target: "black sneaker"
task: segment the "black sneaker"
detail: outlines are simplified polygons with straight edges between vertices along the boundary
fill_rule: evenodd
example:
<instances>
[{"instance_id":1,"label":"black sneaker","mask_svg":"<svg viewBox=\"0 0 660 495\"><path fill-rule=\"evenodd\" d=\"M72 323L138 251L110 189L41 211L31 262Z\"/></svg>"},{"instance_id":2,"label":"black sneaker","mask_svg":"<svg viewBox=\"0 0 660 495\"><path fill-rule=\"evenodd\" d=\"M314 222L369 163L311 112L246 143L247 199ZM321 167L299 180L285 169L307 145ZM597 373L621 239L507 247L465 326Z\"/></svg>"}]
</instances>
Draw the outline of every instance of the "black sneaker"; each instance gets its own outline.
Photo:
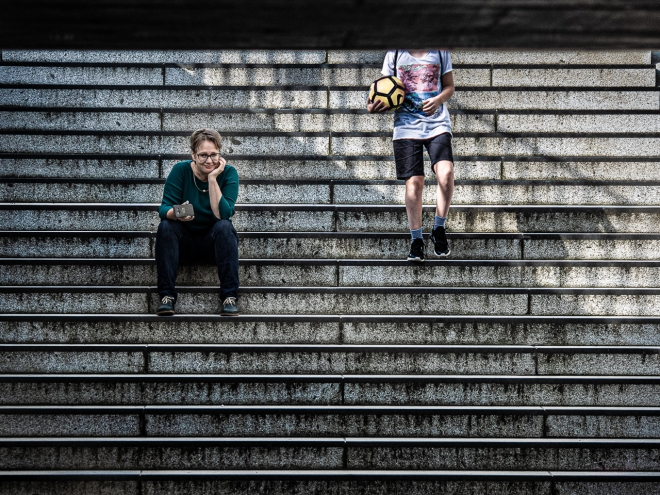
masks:
<instances>
[{"instance_id":1,"label":"black sneaker","mask_svg":"<svg viewBox=\"0 0 660 495\"><path fill-rule=\"evenodd\" d=\"M446 231L444 227L439 226L439 227L433 229L430 238L434 245L434 254L439 257L448 257L451 252L449 244L446 235Z\"/></svg>"},{"instance_id":2,"label":"black sneaker","mask_svg":"<svg viewBox=\"0 0 660 495\"><path fill-rule=\"evenodd\" d=\"M175 298L168 296L164 296L161 301L161 304L158 306L156 314L160 316L170 316L175 314L174 306L175 304Z\"/></svg>"},{"instance_id":3,"label":"black sneaker","mask_svg":"<svg viewBox=\"0 0 660 495\"><path fill-rule=\"evenodd\" d=\"M423 262L424 260L424 251L425 245L423 239L416 238L412 240L411 245L410 252L407 259L408 261Z\"/></svg>"},{"instance_id":4,"label":"black sneaker","mask_svg":"<svg viewBox=\"0 0 660 495\"><path fill-rule=\"evenodd\" d=\"M236 298L232 297L227 297L223 303L223 307L221 312L221 316L238 316L239 314L236 304Z\"/></svg>"}]
</instances>

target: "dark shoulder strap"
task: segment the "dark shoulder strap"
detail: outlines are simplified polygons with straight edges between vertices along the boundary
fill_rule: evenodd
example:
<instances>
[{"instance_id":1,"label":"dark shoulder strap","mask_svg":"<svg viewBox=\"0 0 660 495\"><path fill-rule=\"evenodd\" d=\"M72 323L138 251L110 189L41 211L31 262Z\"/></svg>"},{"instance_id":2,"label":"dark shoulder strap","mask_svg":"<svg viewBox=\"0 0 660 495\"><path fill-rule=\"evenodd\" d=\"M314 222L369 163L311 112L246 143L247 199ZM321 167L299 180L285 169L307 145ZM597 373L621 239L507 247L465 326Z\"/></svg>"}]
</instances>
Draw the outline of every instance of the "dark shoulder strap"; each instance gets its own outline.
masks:
<instances>
[{"instance_id":1,"label":"dark shoulder strap","mask_svg":"<svg viewBox=\"0 0 660 495\"><path fill-rule=\"evenodd\" d=\"M398 77L397 70L398 48L395 52L394 61L394 77Z\"/></svg>"},{"instance_id":2,"label":"dark shoulder strap","mask_svg":"<svg viewBox=\"0 0 660 495\"><path fill-rule=\"evenodd\" d=\"M442 55L440 50L438 50L438 52L440 63L440 73L439 77L441 78L443 74L443 62Z\"/></svg>"}]
</instances>

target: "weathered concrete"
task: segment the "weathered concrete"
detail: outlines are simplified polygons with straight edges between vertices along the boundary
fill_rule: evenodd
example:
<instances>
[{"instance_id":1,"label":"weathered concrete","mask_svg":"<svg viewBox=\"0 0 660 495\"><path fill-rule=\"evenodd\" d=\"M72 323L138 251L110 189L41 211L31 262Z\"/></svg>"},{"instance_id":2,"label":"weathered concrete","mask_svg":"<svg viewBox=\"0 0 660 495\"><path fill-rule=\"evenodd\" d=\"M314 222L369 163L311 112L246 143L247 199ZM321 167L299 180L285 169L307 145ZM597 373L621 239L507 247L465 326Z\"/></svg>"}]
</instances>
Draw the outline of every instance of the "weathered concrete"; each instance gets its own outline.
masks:
<instances>
[{"instance_id":1,"label":"weathered concrete","mask_svg":"<svg viewBox=\"0 0 660 495\"><path fill-rule=\"evenodd\" d=\"M141 495L141 490L140 483L136 481L54 481L6 481L0 482L0 494L5 495L58 495L64 493L72 495L86 495L90 494L107 495Z\"/></svg>"},{"instance_id":2,"label":"weathered concrete","mask_svg":"<svg viewBox=\"0 0 660 495\"><path fill-rule=\"evenodd\" d=\"M451 51L452 64L528 64L535 65L558 64L617 65L642 64L648 66L651 62L651 51L628 51L624 50L610 51L555 51L537 51L533 50L517 51L465 50L456 49ZM385 51L381 50L328 50L328 63L382 63ZM34 57L43 56L40 52L24 52L9 51L10 60L18 55Z\"/></svg>"},{"instance_id":3,"label":"weathered concrete","mask_svg":"<svg viewBox=\"0 0 660 495\"><path fill-rule=\"evenodd\" d=\"M408 436L431 437L494 437L499 435L513 438L540 437L543 433L543 416L517 416L492 414L428 415L406 414L357 414L346 412L340 414L237 414L178 414L174 415L148 414L146 418L146 431L149 436L320 436L344 435L350 437L371 437L382 436L403 437Z\"/></svg>"},{"instance_id":4,"label":"weathered concrete","mask_svg":"<svg viewBox=\"0 0 660 495\"><path fill-rule=\"evenodd\" d=\"M32 177L107 178L119 177L126 178L158 178L159 170L159 164L157 160L130 160L84 159L73 157L68 159L44 158L22 158L0 158L0 174L4 177Z\"/></svg>"},{"instance_id":5,"label":"weathered concrete","mask_svg":"<svg viewBox=\"0 0 660 495\"><path fill-rule=\"evenodd\" d=\"M139 373L144 371L145 366L143 353L133 352L65 352L14 351L0 353L0 373Z\"/></svg>"},{"instance_id":6,"label":"weathered concrete","mask_svg":"<svg viewBox=\"0 0 660 495\"><path fill-rule=\"evenodd\" d=\"M631 287L656 287L660 274L660 267L591 267L543 266L481 266L477 265L467 266L435 265L427 266L408 265L404 266L339 266L339 286L391 286L414 287L418 286L463 287Z\"/></svg>"},{"instance_id":7,"label":"weathered concrete","mask_svg":"<svg viewBox=\"0 0 660 495\"><path fill-rule=\"evenodd\" d=\"M502 179L526 179L549 180L589 179L598 180L626 180L643 182L660 179L660 162L637 161L587 162L574 162L558 161L536 162L506 161L502 162ZM460 170L460 163L456 168Z\"/></svg>"},{"instance_id":8,"label":"weathered concrete","mask_svg":"<svg viewBox=\"0 0 660 495\"><path fill-rule=\"evenodd\" d=\"M660 386L655 385L611 384L546 384L450 383L350 383L345 385L344 398L346 404L361 405L389 404L394 405L531 405L561 406L650 406L655 407L660 396Z\"/></svg>"},{"instance_id":9,"label":"weathered concrete","mask_svg":"<svg viewBox=\"0 0 660 495\"><path fill-rule=\"evenodd\" d=\"M625 465L631 470L657 470L656 456L660 453L657 449L636 449L590 448L562 448L534 447L498 448L494 447L464 448L420 446L421 447L356 447L348 449L347 462L350 469L391 469L414 470L434 469L443 470L564 470L571 471L597 465L602 470L616 470L620 466Z\"/></svg>"},{"instance_id":10,"label":"weathered concrete","mask_svg":"<svg viewBox=\"0 0 660 495\"><path fill-rule=\"evenodd\" d=\"M655 133L660 132L660 115L639 114L617 115L612 114L584 115L561 115L506 114L497 116L497 132L518 132L522 133L529 132L540 133L544 132L553 133L563 132L572 133Z\"/></svg>"},{"instance_id":11,"label":"weathered concrete","mask_svg":"<svg viewBox=\"0 0 660 495\"><path fill-rule=\"evenodd\" d=\"M186 381L182 383L173 382L153 383L127 383L100 381L96 382L26 383L0 383L0 403L16 405L39 405L45 403L53 405L106 405L181 404L219 405L224 404L288 404L292 405L313 404L341 404L341 394L340 385L335 383L232 383L192 382Z\"/></svg>"},{"instance_id":12,"label":"weathered concrete","mask_svg":"<svg viewBox=\"0 0 660 495\"><path fill-rule=\"evenodd\" d=\"M660 259L660 240L648 239L609 239L605 238L597 239L539 239L531 238L524 241L525 245L524 253L525 259L564 259L605 260L610 259L633 260L655 260Z\"/></svg>"},{"instance_id":13,"label":"weathered concrete","mask_svg":"<svg viewBox=\"0 0 660 495\"><path fill-rule=\"evenodd\" d=\"M239 251L242 257L249 258L300 258L393 259L403 259L410 247L410 241L408 237L397 239L391 239L383 237L355 238L316 238L312 237L304 238L291 237L285 238L250 238L244 237L239 240ZM452 259L519 259L521 241L517 239L467 239L451 238ZM0 240L0 255L2 252L2 244Z\"/></svg>"},{"instance_id":14,"label":"weathered concrete","mask_svg":"<svg viewBox=\"0 0 660 495\"><path fill-rule=\"evenodd\" d=\"M342 336L339 321L269 321L265 320L249 321L227 318L208 321L187 321L183 324L175 318L143 322L133 322L129 325L122 321L110 322L82 321L72 321L60 322L0 321L0 338L3 343L158 343L190 343L195 344L210 343L249 343L258 344L291 343L340 344Z\"/></svg>"},{"instance_id":15,"label":"weathered concrete","mask_svg":"<svg viewBox=\"0 0 660 495\"><path fill-rule=\"evenodd\" d=\"M454 354L402 352L383 353L379 352L295 352L170 352L150 352L149 373L217 373L222 374L285 373L295 369L297 373L320 374L474 374L514 374L525 375L534 374L534 355L527 353L458 353Z\"/></svg>"},{"instance_id":16,"label":"weathered concrete","mask_svg":"<svg viewBox=\"0 0 660 495\"><path fill-rule=\"evenodd\" d=\"M596 185L543 183L529 184L491 183L485 182L481 184L456 184L452 204L456 205L469 204L509 205L513 204L528 205L532 204L539 205L571 204L576 205L647 205L652 206L660 204L660 187L654 185L645 187L643 183L627 185ZM340 204L405 204L405 185L376 184L334 184L334 202ZM434 204L438 187L434 184L427 184L423 192L423 203Z\"/></svg>"},{"instance_id":17,"label":"weathered concrete","mask_svg":"<svg viewBox=\"0 0 660 495\"><path fill-rule=\"evenodd\" d=\"M59 292L33 293L27 292L6 293L0 300L0 312L5 313L94 313L141 314L149 311L147 304L147 295L143 293L95 293L91 290L85 293Z\"/></svg>"},{"instance_id":18,"label":"weathered concrete","mask_svg":"<svg viewBox=\"0 0 660 495\"><path fill-rule=\"evenodd\" d=\"M541 136L513 137L464 137L456 136L453 141L453 151L458 156L519 156L523 157L538 156L560 157L565 155L565 150L570 150L571 155L576 157L581 156L643 157L655 155L660 144L660 139L652 137L645 138L633 137L547 137ZM392 147L389 137L357 137L331 136L331 154L344 155L358 155L362 154L381 155L392 155Z\"/></svg>"},{"instance_id":19,"label":"weathered concrete","mask_svg":"<svg viewBox=\"0 0 660 495\"><path fill-rule=\"evenodd\" d=\"M51 67L17 66L0 66L0 84L38 84L42 85L55 84L86 85L119 85L123 86L140 85L163 85L162 68L116 67Z\"/></svg>"},{"instance_id":20,"label":"weathered concrete","mask_svg":"<svg viewBox=\"0 0 660 495\"><path fill-rule=\"evenodd\" d=\"M0 105L18 105L26 107L40 107L45 106L83 108L96 108L100 107L117 108L127 107L134 108L159 108L163 107L176 108L326 108L327 102L326 90L257 90L243 89L239 90L177 89L74 89L22 89L0 89Z\"/></svg>"},{"instance_id":21,"label":"weathered concrete","mask_svg":"<svg viewBox=\"0 0 660 495\"><path fill-rule=\"evenodd\" d=\"M657 438L660 430L660 418L656 416L603 416L581 415L551 415L546 419L547 435L551 437L562 437L568 434L576 437L595 438Z\"/></svg>"},{"instance_id":22,"label":"weathered concrete","mask_svg":"<svg viewBox=\"0 0 660 495\"><path fill-rule=\"evenodd\" d=\"M0 256L5 257L60 257L83 258L144 258L152 256L152 241L147 237L114 237L110 236L92 237L72 237L68 236L54 237L45 237L37 235L22 237L12 237L4 236L0 237Z\"/></svg>"},{"instance_id":23,"label":"weathered concrete","mask_svg":"<svg viewBox=\"0 0 660 495\"><path fill-rule=\"evenodd\" d=\"M531 314L538 315L610 315L633 316L660 315L660 296L640 294L630 295L601 295L597 294L577 295L565 295L530 295L530 308Z\"/></svg>"},{"instance_id":24,"label":"weathered concrete","mask_svg":"<svg viewBox=\"0 0 660 495\"><path fill-rule=\"evenodd\" d=\"M7 470L72 469L98 470L129 469L183 469L187 470L214 469L329 469L341 468L343 447L284 446L255 446L181 447L173 446L151 447L32 447L0 448L0 466Z\"/></svg>"},{"instance_id":25,"label":"weathered concrete","mask_svg":"<svg viewBox=\"0 0 660 495\"><path fill-rule=\"evenodd\" d=\"M412 294L381 294L365 292L348 294L315 292L305 293L282 293L260 292L242 294L239 303L239 310L245 314L401 314L496 314L519 315L527 313L527 296L523 294ZM177 302L179 313L205 313L218 314L222 308L218 294L198 293L181 293ZM153 294L152 305L156 302Z\"/></svg>"},{"instance_id":26,"label":"weathered concrete","mask_svg":"<svg viewBox=\"0 0 660 495\"><path fill-rule=\"evenodd\" d=\"M158 113L138 112L31 112L1 111L0 116L0 129L25 130L59 130L63 131L84 130L107 131L155 131L160 130L160 117Z\"/></svg>"},{"instance_id":27,"label":"weathered concrete","mask_svg":"<svg viewBox=\"0 0 660 495\"><path fill-rule=\"evenodd\" d=\"M393 118L392 114L344 113L193 113L172 113L164 112L163 117L163 130L191 132L197 128L206 127L218 129L222 134L224 130L232 132L239 131L317 132L391 132L393 127ZM493 115L483 114L451 114L452 128L455 132L491 132L495 130Z\"/></svg>"},{"instance_id":28,"label":"weathered concrete","mask_svg":"<svg viewBox=\"0 0 660 495\"><path fill-rule=\"evenodd\" d=\"M607 353L593 354L550 354L540 353L538 357L537 370L538 374L577 375L632 375L653 376L657 374L659 363L658 354L611 354Z\"/></svg>"},{"instance_id":29,"label":"weathered concrete","mask_svg":"<svg viewBox=\"0 0 660 495\"><path fill-rule=\"evenodd\" d=\"M94 135L50 135L46 136L34 135L0 135L0 151L18 153L76 153L157 154L162 153L185 154L189 153L189 142L187 136ZM241 136L225 139L223 146L223 153L282 155L328 155L329 136Z\"/></svg>"},{"instance_id":30,"label":"weathered concrete","mask_svg":"<svg viewBox=\"0 0 660 495\"><path fill-rule=\"evenodd\" d=\"M13 217L0 217L0 229L5 230L64 230L69 231L92 230L127 231L142 230L156 231L159 220L155 205L153 211L123 211L101 210L44 210L40 209L22 210L18 221Z\"/></svg>"},{"instance_id":31,"label":"weathered concrete","mask_svg":"<svg viewBox=\"0 0 660 495\"><path fill-rule=\"evenodd\" d=\"M447 103L449 109L500 110L657 110L659 106L657 91L594 91L582 90L560 91L548 89L531 91L512 89L503 91L492 91L468 90L456 92ZM367 91L343 90L330 91L329 108L364 108L367 95Z\"/></svg>"},{"instance_id":32,"label":"weathered concrete","mask_svg":"<svg viewBox=\"0 0 660 495\"><path fill-rule=\"evenodd\" d=\"M531 493L542 495L551 495L550 482L532 482L502 481L492 482L470 481L439 481L435 482L406 480L397 482L376 480L364 481L337 481L333 480L319 481L288 481L178 481L146 482L142 494L147 495L188 495L207 494L228 495L238 493L246 493L264 495L287 495L293 493L328 495L344 494L357 495L374 495L404 493L411 495L430 495L442 493L448 495L482 495L486 492L490 495L527 495ZM639 492L643 495L649 495L653 492Z\"/></svg>"},{"instance_id":33,"label":"weathered concrete","mask_svg":"<svg viewBox=\"0 0 660 495\"><path fill-rule=\"evenodd\" d=\"M597 69L550 69L546 68L538 69L496 69L492 72L492 86L549 87L655 87L655 72L654 68L642 69L605 68Z\"/></svg>"},{"instance_id":34,"label":"weathered concrete","mask_svg":"<svg viewBox=\"0 0 660 495\"><path fill-rule=\"evenodd\" d=\"M343 325L343 340L348 344L424 344L519 345L660 345L660 324L610 323L568 323L555 319L553 322L539 323L492 322L484 323L455 323L451 322L423 323L412 321L380 322L358 322L346 321Z\"/></svg>"},{"instance_id":35,"label":"weathered concrete","mask_svg":"<svg viewBox=\"0 0 660 495\"><path fill-rule=\"evenodd\" d=\"M326 52L322 50L267 50L156 50L2 50L3 61L90 63L177 63L185 64L206 63L240 63L263 64L318 64L326 62Z\"/></svg>"},{"instance_id":36,"label":"weathered concrete","mask_svg":"<svg viewBox=\"0 0 660 495\"><path fill-rule=\"evenodd\" d=\"M0 437L23 436L32 436L36 437L49 436L138 436L140 432L140 418L138 414L123 414L119 415L91 413L91 414L0 414Z\"/></svg>"},{"instance_id":37,"label":"weathered concrete","mask_svg":"<svg viewBox=\"0 0 660 495\"><path fill-rule=\"evenodd\" d=\"M634 493L636 495L652 495L656 493L660 490L660 485L656 482L621 482L617 483L599 482L585 482L581 483L577 482L556 483L558 495L626 495Z\"/></svg>"}]
</instances>

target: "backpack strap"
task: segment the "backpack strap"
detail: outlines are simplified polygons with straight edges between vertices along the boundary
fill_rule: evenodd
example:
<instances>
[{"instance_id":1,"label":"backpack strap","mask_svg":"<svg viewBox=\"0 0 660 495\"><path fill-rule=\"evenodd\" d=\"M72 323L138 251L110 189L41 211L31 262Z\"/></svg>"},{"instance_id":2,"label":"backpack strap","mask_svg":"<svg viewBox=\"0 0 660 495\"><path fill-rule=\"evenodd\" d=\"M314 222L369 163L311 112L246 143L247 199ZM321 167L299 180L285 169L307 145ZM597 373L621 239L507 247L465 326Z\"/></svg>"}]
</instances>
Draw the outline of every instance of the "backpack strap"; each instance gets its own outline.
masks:
<instances>
[{"instance_id":1,"label":"backpack strap","mask_svg":"<svg viewBox=\"0 0 660 495\"><path fill-rule=\"evenodd\" d=\"M394 77L398 77L397 72L397 66L398 52L398 48L395 52L394 59Z\"/></svg>"}]
</instances>

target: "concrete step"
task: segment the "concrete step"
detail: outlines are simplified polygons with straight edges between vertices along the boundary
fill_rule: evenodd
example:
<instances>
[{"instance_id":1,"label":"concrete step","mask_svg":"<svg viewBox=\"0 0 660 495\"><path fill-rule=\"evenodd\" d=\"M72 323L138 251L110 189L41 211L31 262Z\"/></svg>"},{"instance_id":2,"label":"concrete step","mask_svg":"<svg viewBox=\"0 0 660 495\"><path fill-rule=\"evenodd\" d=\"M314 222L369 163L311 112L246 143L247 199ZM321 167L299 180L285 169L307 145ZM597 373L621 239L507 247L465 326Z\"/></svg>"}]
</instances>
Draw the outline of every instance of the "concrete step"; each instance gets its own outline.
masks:
<instances>
[{"instance_id":1,"label":"concrete step","mask_svg":"<svg viewBox=\"0 0 660 495\"><path fill-rule=\"evenodd\" d=\"M550 288L436 287L243 287L239 292L239 310L246 315L280 314L285 315L366 315L374 314L393 315L446 315L577 316L660 316L660 289L656 288ZM0 291L4 296L0 302L0 312L14 314L86 313L105 314L153 314L159 303L155 287L141 286L1 286ZM181 314L219 314L223 305L216 287L190 286L178 286L177 312Z\"/></svg>"},{"instance_id":2,"label":"concrete step","mask_svg":"<svg viewBox=\"0 0 660 495\"><path fill-rule=\"evenodd\" d=\"M0 129L7 130L62 131L177 131L189 133L204 126L234 132L391 132L393 120L390 114L371 115L361 110L315 110L247 111L238 109L234 112L215 111L202 113L193 109L174 112L149 109L127 109L123 111L87 109L20 109L0 110ZM604 133L660 133L660 117L655 113L611 113L607 114L553 113L522 114L518 113L455 113L451 115L453 133L475 132L540 133L578 133L593 134Z\"/></svg>"},{"instance_id":3,"label":"concrete step","mask_svg":"<svg viewBox=\"0 0 660 495\"><path fill-rule=\"evenodd\" d=\"M13 65L0 66L0 84L85 85L107 85L128 86L132 85L209 86L368 86L381 75L379 66L365 66L357 68L350 66L307 66L299 68L294 66L249 67L243 66L201 67L192 65L188 67L142 67L114 65L98 66L59 66ZM455 86L477 87L481 86L516 87L655 87L655 69L650 64L633 68L629 66L608 68L517 68L463 67L458 63L454 68Z\"/></svg>"},{"instance_id":4,"label":"concrete step","mask_svg":"<svg viewBox=\"0 0 660 495\"><path fill-rule=\"evenodd\" d=\"M655 376L659 362L660 347L544 346L497 346L367 345L241 344L152 344L148 345L116 344L0 344L0 373L154 373L281 374L293 369L304 374L329 374L502 375L622 375Z\"/></svg>"},{"instance_id":5,"label":"concrete step","mask_svg":"<svg viewBox=\"0 0 660 495\"><path fill-rule=\"evenodd\" d=\"M99 87L42 85L28 86L0 87L0 106L84 108L242 108L300 109L305 108L364 109L367 95L367 88L299 86L284 90L275 86L252 87L201 87L193 89L175 86L137 86L133 88L118 86L109 88L104 86ZM481 89L466 89L457 92L448 103L449 109L503 110L658 110L658 93L655 89L635 88L589 90L569 88L563 90L504 88L487 88Z\"/></svg>"},{"instance_id":6,"label":"concrete step","mask_svg":"<svg viewBox=\"0 0 660 495\"><path fill-rule=\"evenodd\" d=\"M165 319L155 315L95 314L0 314L0 342L10 344L48 343L121 344L236 344L240 343L271 344L438 345L526 345L585 346L660 346L660 323L656 317L633 317L483 316L447 315L427 316L405 315L365 315L361 316L331 315L245 315L233 318L221 317L217 315L179 315Z\"/></svg>"},{"instance_id":7,"label":"concrete step","mask_svg":"<svg viewBox=\"0 0 660 495\"><path fill-rule=\"evenodd\" d=\"M0 487L7 487L3 494L20 495L67 493L78 495L101 492L108 495L157 495L168 493L184 495L206 493L256 493L260 490L276 495L291 493L304 493L366 495L378 490L384 493L404 492L413 495L423 495L429 493L458 493L466 495L479 495L485 493L515 495L537 494L542 495L571 495L577 493L608 495L635 493L639 495L654 495L660 487L656 474L638 471L595 471L576 473L569 471L458 471L342 470L266 470L169 471L165 470L86 471L82 470L44 471L27 470L2 473Z\"/></svg>"},{"instance_id":8,"label":"concrete step","mask_svg":"<svg viewBox=\"0 0 660 495\"><path fill-rule=\"evenodd\" d=\"M74 469L95 470L128 469L324 469L377 470L381 469L408 470L442 469L462 471L475 470L547 470L551 469L589 471L596 462L603 470L658 471L656 457L660 451L660 440L584 440L580 441L559 439L498 439L340 438L278 438L260 437L238 438L138 438L134 439L53 437L38 439L7 438L1 441L6 460L0 464L3 470ZM584 467L575 469L576 463Z\"/></svg>"},{"instance_id":9,"label":"concrete step","mask_svg":"<svg viewBox=\"0 0 660 495\"><path fill-rule=\"evenodd\" d=\"M590 233L656 233L660 231L658 218L660 211L657 207L627 206L600 207L594 206L488 206L460 205L452 208L448 227L450 232L549 233ZM361 232L408 232L407 217L403 206L353 205L282 205L238 204L233 222L237 231L252 232ZM159 220L156 211L158 204L84 203L0 203L0 211L12 211L12 215L0 216L0 230L40 230L87 231L91 230L124 231L156 230ZM435 207L430 205L424 207L423 225L432 225ZM20 215L20 225L16 224L14 215Z\"/></svg>"},{"instance_id":10,"label":"concrete step","mask_svg":"<svg viewBox=\"0 0 660 495\"><path fill-rule=\"evenodd\" d=\"M239 63L262 64L320 64L327 61L327 52L323 50L211 50L207 51L181 50L154 51L150 50L121 51L104 50L2 50L2 61L9 62L103 63L127 63L134 64L157 63L181 63L185 64L204 63ZM637 63L634 54L630 54L634 58L627 63Z\"/></svg>"},{"instance_id":11,"label":"concrete step","mask_svg":"<svg viewBox=\"0 0 660 495\"><path fill-rule=\"evenodd\" d=\"M559 376L455 375L293 375L147 374L0 374L0 405L137 405L146 403L156 405L413 405L492 406L577 406L656 407L660 393L660 379L656 376Z\"/></svg>"},{"instance_id":12,"label":"concrete step","mask_svg":"<svg viewBox=\"0 0 660 495\"><path fill-rule=\"evenodd\" d=\"M183 64L208 63L290 64L353 63L367 63L382 64L385 50L368 51L332 50L224 50L195 51L189 50L155 51L69 50L2 50L2 60L6 62L102 63L179 63ZM610 65L651 64L651 51L522 51L467 51L457 50L452 52L452 63L457 64L565 64Z\"/></svg>"},{"instance_id":13,"label":"concrete step","mask_svg":"<svg viewBox=\"0 0 660 495\"><path fill-rule=\"evenodd\" d=\"M455 184L455 190L452 203L456 205L486 204L491 205L605 205L654 206L660 204L660 182L598 181L523 181L519 180L497 181L471 181L457 180ZM242 181L239 199L242 204L298 204L331 204L401 205L405 203L405 184L401 181L307 181L298 179L285 181L247 179ZM9 203L30 202L37 198L44 202L61 203L111 202L130 203L157 203L161 200L164 180L160 179L24 179L0 179L0 201ZM423 193L423 203L434 204L437 192L436 181L428 181Z\"/></svg>"},{"instance_id":14,"label":"concrete step","mask_svg":"<svg viewBox=\"0 0 660 495\"><path fill-rule=\"evenodd\" d=\"M161 86L199 86L203 87L218 86L363 86L367 87L376 79L381 76L380 67L368 66L361 67L343 66L307 66L299 68L294 66L249 67L245 65L216 67L172 67L168 66L156 67L130 67L114 65L97 67L83 66L42 66L0 65L0 84L9 85L72 85ZM465 86L491 86L491 68L457 68L455 84ZM622 86L631 85L639 87L649 78L644 75L644 70L652 72L654 85L656 72L652 69L614 69L621 73Z\"/></svg>"},{"instance_id":15,"label":"concrete step","mask_svg":"<svg viewBox=\"0 0 660 495\"><path fill-rule=\"evenodd\" d=\"M453 147L458 156L528 157L532 156L565 157L568 149L572 157L653 157L660 144L660 138L655 133L644 136L599 135L587 137L568 137L560 135L528 134L478 134L456 134L453 140ZM93 153L113 155L167 154L185 157L189 149L188 134L167 131L144 133L102 133L48 134L20 134L7 131L0 136L0 153L60 154ZM261 134L256 132L225 135L225 153L252 156L266 155L283 156L326 156L330 155L349 156L391 156L392 152L390 133L288 133L270 132Z\"/></svg>"},{"instance_id":16,"label":"concrete step","mask_svg":"<svg viewBox=\"0 0 660 495\"><path fill-rule=\"evenodd\" d=\"M103 131L179 131L188 134L199 128L206 127L237 132L253 131L258 132L392 132L392 114L369 114L364 110L345 110L341 111L319 110L296 111L286 110L251 110L237 109L233 113L220 110L216 112L202 112L193 109L176 112L166 110L158 111L151 109L128 109L122 112L111 109L107 111L92 109L37 109L14 108L0 111L0 129L21 130L82 131L86 130ZM495 114L473 114L459 113L451 115L452 129L456 132L491 132L495 130Z\"/></svg>"},{"instance_id":17,"label":"concrete step","mask_svg":"<svg viewBox=\"0 0 660 495\"><path fill-rule=\"evenodd\" d=\"M594 180L617 181L660 181L660 161L650 161L646 158L605 161L601 160L564 158L532 161L498 157L455 157L455 176L457 180ZM105 155L37 155L0 157L0 173L1 177L110 178L165 178L178 160L154 156L148 159L129 157L113 157ZM373 180L394 179L396 175L393 157L308 157L304 159L272 156L258 157L231 156L229 161L237 170L242 181L249 179L289 180L293 177L303 180ZM430 162L426 161L427 177L432 178Z\"/></svg>"},{"instance_id":18,"label":"concrete step","mask_svg":"<svg viewBox=\"0 0 660 495\"><path fill-rule=\"evenodd\" d=\"M638 64L651 65L651 51L536 51L532 50L522 51L481 51L451 50L452 64L542 65L593 65L600 66ZM328 50L328 63L382 63L385 52L380 50L369 51L365 50ZM68 61L74 57L82 57L82 54L69 55L70 52L49 52L34 54L27 51L9 51L9 57L2 60ZM88 58L97 56L93 53L84 55Z\"/></svg>"},{"instance_id":19,"label":"concrete step","mask_svg":"<svg viewBox=\"0 0 660 495\"><path fill-rule=\"evenodd\" d=\"M455 93L447 104L450 110L580 110L658 110L658 91L650 89L607 89L593 90L568 88L561 90L550 89L526 90L515 88L506 89L498 88L475 89L467 88ZM358 90L333 90L329 92L329 108L347 108L362 109L365 104L365 92ZM31 105L23 98L21 104L29 106L44 105L51 97L47 89L36 89L29 95L36 101ZM69 106L91 106L91 102L87 103L83 95L75 97L73 91L69 97L67 92L61 95L72 102ZM11 90L0 90L0 104L11 104L6 102L12 97L4 92ZM169 99L167 94L163 92L163 98Z\"/></svg>"},{"instance_id":20,"label":"concrete step","mask_svg":"<svg viewBox=\"0 0 660 495\"><path fill-rule=\"evenodd\" d=\"M429 252L430 258L422 265L399 259L240 259L239 276L242 287L260 286L406 287L431 286L442 287L552 287L578 288L582 287L651 288L657 287L660 276L660 261L490 260L434 260ZM0 258L0 284L18 286L47 285L99 285L132 286L155 281L157 277L155 261L151 258L65 258ZM177 282L181 285L218 286L217 270L213 264L200 264L180 267Z\"/></svg>"},{"instance_id":21,"label":"concrete step","mask_svg":"<svg viewBox=\"0 0 660 495\"><path fill-rule=\"evenodd\" d=\"M656 407L459 406L353 406L349 405L329 406L256 405L246 406L225 405L215 406L168 406L148 405L126 406L0 406L0 437L102 437L111 435L117 437L276 437L283 436L326 437L343 435L347 437L383 437L454 438L488 439L507 438L548 440L553 438L576 439L605 439L622 438L657 439L660 426L660 410Z\"/></svg>"},{"instance_id":22,"label":"concrete step","mask_svg":"<svg viewBox=\"0 0 660 495\"><path fill-rule=\"evenodd\" d=\"M633 261L656 260L660 255L660 234L538 234L458 233L448 233L452 248L451 260L629 260ZM239 232L239 251L241 256L248 259L371 259L401 260L409 248L410 237L407 233L311 232ZM152 258L155 232L125 231L121 232L85 231L81 232L51 231L0 231L0 256L7 258L37 258L41 257L62 258Z\"/></svg>"}]
</instances>

